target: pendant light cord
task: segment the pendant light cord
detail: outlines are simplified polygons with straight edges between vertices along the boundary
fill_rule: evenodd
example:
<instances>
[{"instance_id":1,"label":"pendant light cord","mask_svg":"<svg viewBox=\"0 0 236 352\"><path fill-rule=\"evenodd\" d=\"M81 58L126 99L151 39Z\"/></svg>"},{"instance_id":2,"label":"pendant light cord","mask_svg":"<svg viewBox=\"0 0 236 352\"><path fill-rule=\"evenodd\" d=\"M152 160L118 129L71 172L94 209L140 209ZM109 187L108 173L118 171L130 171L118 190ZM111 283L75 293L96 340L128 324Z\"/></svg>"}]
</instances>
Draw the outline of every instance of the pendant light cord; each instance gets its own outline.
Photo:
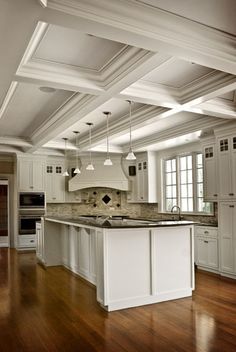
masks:
<instances>
[{"instance_id":1,"label":"pendant light cord","mask_svg":"<svg viewBox=\"0 0 236 352\"><path fill-rule=\"evenodd\" d=\"M130 150L132 150L132 135L131 137L132 133L131 124L132 124L131 113L131 101L129 101L129 123L130 127L129 125L130 129L129 127L130 131Z\"/></svg>"},{"instance_id":2,"label":"pendant light cord","mask_svg":"<svg viewBox=\"0 0 236 352\"><path fill-rule=\"evenodd\" d=\"M109 159L109 125L108 121L110 113L108 114L107 115L107 159Z\"/></svg>"},{"instance_id":3,"label":"pendant light cord","mask_svg":"<svg viewBox=\"0 0 236 352\"><path fill-rule=\"evenodd\" d=\"M89 127L89 137L90 151L90 164L92 164L91 153L91 124Z\"/></svg>"}]
</instances>

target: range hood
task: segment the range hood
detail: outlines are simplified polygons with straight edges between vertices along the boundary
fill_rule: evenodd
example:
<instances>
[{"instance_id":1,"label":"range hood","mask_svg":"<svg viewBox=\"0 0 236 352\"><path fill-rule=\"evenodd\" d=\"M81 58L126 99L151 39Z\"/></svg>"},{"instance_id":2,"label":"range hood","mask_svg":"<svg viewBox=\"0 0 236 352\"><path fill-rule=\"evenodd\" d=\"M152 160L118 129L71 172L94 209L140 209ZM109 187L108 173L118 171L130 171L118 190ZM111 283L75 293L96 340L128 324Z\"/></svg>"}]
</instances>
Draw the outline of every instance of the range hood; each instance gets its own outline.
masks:
<instances>
[{"instance_id":1,"label":"range hood","mask_svg":"<svg viewBox=\"0 0 236 352\"><path fill-rule=\"evenodd\" d=\"M78 174L69 180L69 188L68 186L69 191L75 191L84 189L89 188L100 187L113 188L118 190L127 191L129 190L129 182L122 168L121 162L121 158L114 157L112 158L113 166L103 166L104 158L100 158L93 159L94 171L85 170L89 160L87 159L82 159L82 163L81 174Z\"/></svg>"}]
</instances>

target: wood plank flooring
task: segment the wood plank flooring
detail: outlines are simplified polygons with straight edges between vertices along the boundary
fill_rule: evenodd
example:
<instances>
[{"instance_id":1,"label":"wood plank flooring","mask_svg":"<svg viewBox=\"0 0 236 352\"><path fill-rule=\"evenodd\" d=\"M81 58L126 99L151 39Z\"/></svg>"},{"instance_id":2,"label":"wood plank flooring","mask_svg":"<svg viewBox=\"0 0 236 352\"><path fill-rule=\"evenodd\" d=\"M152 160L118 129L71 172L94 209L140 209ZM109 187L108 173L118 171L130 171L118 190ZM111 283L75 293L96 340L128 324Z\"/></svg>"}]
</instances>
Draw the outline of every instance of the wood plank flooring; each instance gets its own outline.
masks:
<instances>
[{"instance_id":1,"label":"wood plank flooring","mask_svg":"<svg viewBox=\"0 0 236 352\"><path fill-rule=\"evenodd\" d=\"M202 272L198 272L196 278L196 290L192 298L178 300L108 313L101 308L96 301L94 288L61 267L56 267L45 270L40 266L36 264L35 253L18 254L15 250L9 250L0 248L0 352L41 351L77 351L85 352L93 351L116 352L126 351L130 352L141 351L170 352L174 351L221 352L236 351L236 281L219 277Z\"/></svg>"}]
</instances>

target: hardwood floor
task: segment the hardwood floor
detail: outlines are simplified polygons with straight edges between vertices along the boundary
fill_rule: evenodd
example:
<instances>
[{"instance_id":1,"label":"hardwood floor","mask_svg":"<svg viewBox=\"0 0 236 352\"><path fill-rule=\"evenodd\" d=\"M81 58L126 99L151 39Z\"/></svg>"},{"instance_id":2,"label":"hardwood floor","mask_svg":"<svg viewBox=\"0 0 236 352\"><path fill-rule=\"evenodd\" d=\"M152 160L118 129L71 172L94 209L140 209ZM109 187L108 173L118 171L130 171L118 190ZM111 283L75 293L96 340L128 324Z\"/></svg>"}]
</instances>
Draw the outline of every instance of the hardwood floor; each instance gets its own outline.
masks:
<instances>
[{"instance_id":1,"label":"hardwood floor","mask_svg":"<svg viewBox=\"0 0 236 352\"><path fill-rule=\"evenodd\" d=\"M197 272L196 283L196 290L192 298L178 300L108 313L98 306L96 301L94 288L62 268L56 267L45 270L40 266L36 264L35 255L31 253L18 254L14 250L0 249L0 352L23 351L67 351L79 351L83 352L92 351L121 352L148 351L167 352L176 351L221 352L236 351L236 281L222 278L202 272Z\"/></svg>"}]
</instances>

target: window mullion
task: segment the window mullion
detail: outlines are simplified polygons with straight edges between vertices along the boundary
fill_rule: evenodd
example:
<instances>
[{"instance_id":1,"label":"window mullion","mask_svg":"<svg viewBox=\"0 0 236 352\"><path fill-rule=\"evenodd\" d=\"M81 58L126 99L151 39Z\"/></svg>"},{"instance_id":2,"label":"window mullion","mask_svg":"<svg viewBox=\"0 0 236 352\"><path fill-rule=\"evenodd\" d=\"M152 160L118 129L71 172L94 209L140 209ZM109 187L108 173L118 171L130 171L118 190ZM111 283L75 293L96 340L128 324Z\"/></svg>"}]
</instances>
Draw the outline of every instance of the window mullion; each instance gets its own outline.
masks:
<instances>
[{"instance_id":1,"label":"window mullion","mask_svg":"<svg viewBox=\"0 0 236 352\"><path fill-rule=\"evenodd\" d=\"M177 200L177 204L180 208L181 207L180 194L180 159L178 155L176 158L176 184Z\"/></svg>"},{"instance_id":2,"label":"window mullion","mask_svg":"<svg viewBox=\"0 0 236 352\"><path fill-rule=\"evenodd\" d=\"M197 212L197 175L196 158L196 153L193 153L192 156L192 160L193 180L193 211L196 212Z\"/></svg>"}]
</instances>

